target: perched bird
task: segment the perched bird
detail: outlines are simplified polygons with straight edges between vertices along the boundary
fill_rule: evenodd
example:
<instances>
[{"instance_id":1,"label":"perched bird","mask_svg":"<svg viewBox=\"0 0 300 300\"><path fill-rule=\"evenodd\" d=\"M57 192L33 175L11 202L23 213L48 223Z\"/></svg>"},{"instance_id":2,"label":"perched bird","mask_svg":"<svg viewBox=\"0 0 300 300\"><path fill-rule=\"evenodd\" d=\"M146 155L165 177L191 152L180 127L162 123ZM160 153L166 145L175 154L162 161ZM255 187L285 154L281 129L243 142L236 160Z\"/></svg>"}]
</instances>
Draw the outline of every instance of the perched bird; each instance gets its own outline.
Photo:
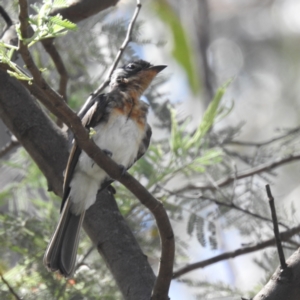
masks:
<instances>
[{"instance_id":1,"label":"perched bird","mask_svg":"<svg viewBox=\"0 0 300 300\"><path fill-rule=\"evenodd\" d=\"M146 151L149 145L151 136L151 129L147 122L148 105L139 98L156 75L166 67L165 65L154 66L144 60L137 60L129 63L113 72L110 82L111 92L97 96L90 108L82 118L83 125L94 133L90 135L97 145L118 164L124 167L124 170L129 169ZM96 200L97 192L109 186L113 180L84 152L78 147L74 140L65 173L62 203L60 220L44 255L44 264L50 271L59 271L64 277L70 277L74 273L80 230L86 211Z\"/></svg>"}]
</instances>

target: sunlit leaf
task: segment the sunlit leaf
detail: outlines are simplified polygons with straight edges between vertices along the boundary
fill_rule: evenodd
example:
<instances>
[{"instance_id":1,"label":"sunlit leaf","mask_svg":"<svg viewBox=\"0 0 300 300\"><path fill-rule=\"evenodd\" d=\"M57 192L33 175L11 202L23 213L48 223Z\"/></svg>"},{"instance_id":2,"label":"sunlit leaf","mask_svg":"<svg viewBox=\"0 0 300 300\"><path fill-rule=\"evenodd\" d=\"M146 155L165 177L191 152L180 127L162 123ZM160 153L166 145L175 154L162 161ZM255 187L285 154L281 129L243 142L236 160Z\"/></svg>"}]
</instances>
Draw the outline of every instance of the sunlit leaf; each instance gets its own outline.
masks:
<instances>
[{"instance_id":1,"label":"sunlit leaf","mask_svg":"<svg viewBox=\"0 0 300 300\"><path fill-rule=\"evenodd\" d=\"M194 94L198 94L201 89L201 83L195 65L192 61L194 55L191 47L189 43L187 35L183 27L179 18L175 13L170 4L165 0L158 0L154 2L154 7L155 11L162 21L167 24L172 34L173 38L173 48L172 53L174 57L177 61L184 69L187 75L190 87Z\"/></svg>"},{"instance_id":2,"label":"sunlit leaf","mask_svg":"<svg viewBox=\"0 0 300 300\"><path fill-rule=\"evenodd\" d=\"M223 96L230 82L228 82L218 89L212 101L205 112L201 122L198 127L193 136L189 141L187 147L191 147L193 145L197 145L199 146L203 137L210 129L214 123L216 117L218 113L219 106Z\"/></svg>"}]
</instances>

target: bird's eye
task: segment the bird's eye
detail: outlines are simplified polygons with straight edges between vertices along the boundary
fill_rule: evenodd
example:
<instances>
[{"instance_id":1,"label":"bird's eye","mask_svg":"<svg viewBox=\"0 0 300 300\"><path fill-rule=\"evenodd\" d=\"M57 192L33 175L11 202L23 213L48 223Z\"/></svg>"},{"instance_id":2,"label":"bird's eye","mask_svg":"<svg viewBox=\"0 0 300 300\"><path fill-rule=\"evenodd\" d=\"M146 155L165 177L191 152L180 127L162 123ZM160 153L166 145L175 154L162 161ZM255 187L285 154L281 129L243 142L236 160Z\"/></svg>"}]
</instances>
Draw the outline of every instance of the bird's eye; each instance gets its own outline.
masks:
<instances>
[{"instance_id":1,"label":"bird's eye","mask_svg":"<svg viewBox=\"0 0 300 300\"><path fill-rule=\"evenodd\" d=\"M127 65L127 68L131 70L134 70L136 67L136 65L132 63L131 63Z\"/></svg>"}]
</instances>

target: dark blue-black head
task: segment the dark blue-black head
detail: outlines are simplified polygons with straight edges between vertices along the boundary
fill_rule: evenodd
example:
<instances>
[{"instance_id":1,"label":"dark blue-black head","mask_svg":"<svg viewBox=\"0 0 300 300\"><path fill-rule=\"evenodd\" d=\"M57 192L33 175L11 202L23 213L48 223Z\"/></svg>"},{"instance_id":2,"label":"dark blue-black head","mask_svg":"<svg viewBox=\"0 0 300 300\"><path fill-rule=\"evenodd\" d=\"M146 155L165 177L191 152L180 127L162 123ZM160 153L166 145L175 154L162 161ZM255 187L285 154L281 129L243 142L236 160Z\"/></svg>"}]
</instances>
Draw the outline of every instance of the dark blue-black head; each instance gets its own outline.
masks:
<instances>
[{"instance_id":1,"label":"dark blue-black head","mask_svg":"<svg viewBox=\"0 0 300 300\"><path fill-rule=\"evenodd\" d=\"M112 89L118 87L123 89L123 90L136 88L139 92L141 95L143 92L149 85L157 74L167 67L165 65L157 65L155 66L143 60L134 60L115 70L112 75L110 85Z\"/></svg>"}]
</instances>

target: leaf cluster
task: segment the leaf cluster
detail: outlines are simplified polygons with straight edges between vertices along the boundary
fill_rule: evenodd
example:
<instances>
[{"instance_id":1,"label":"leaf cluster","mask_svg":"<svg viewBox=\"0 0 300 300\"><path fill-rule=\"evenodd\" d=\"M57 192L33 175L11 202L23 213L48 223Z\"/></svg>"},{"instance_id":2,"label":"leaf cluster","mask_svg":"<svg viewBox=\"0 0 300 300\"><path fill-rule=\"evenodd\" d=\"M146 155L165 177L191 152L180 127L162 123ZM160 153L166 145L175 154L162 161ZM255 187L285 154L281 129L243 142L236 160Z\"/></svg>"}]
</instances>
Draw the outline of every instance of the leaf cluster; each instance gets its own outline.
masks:
<instances>
[{"instance_id":1,"label":"leaf cluster","mask_svg":"<svg viewBox=\"0 0 300 300\"><path fill-rule=\"evenodd\" d=\"M31 37L27 38L23 38L20 31L19 26L16 27L19 39L23 41L29 47L33 45L37 42L43 39L60 37L66 34L70 30L76 30L77 28L76 24L73 23L68 20L62 19L62 16L58 14L54 16L51 16L51 10L68 6L65 0L44 0L42 4L36 3L31 6L36 11L36 15L29 17L28 21L32 28L34 32Z\"/></svg>"}]
</instances>

